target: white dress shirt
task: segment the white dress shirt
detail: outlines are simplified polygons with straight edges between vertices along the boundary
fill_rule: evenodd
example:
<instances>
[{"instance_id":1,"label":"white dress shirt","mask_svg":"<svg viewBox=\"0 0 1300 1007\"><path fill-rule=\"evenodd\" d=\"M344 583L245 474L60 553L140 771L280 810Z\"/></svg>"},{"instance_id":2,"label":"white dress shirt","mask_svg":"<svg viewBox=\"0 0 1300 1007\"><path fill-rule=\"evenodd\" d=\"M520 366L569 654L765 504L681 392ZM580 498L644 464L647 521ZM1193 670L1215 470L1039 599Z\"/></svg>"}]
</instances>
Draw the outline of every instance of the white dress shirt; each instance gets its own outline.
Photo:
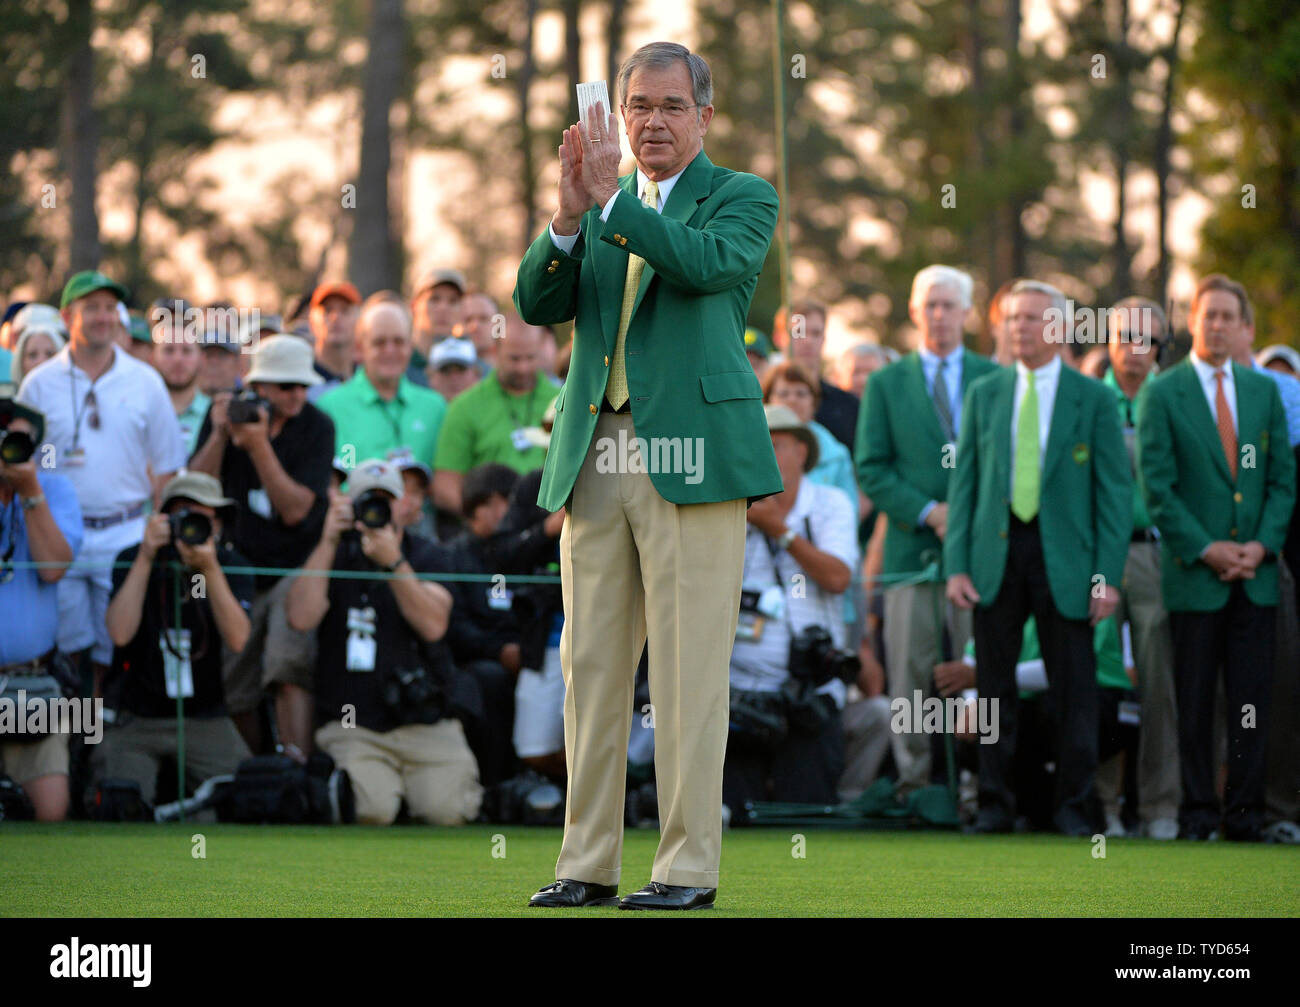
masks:
<instances>
[{"instance_id":1,"label":"white dress shirt","mask_svg":"<svg viewBox=\"0 0 1300 1007\"><path fill-rule=\"evenodd\" d=\"M1216 368L1193 352L1188 356L1202 386L1207 402L1211 418L1217 426L1217 395L1218 383L1215 376L1221 369L1224 374L1223 388L1231 416L1234 431L1238 430L1237 400L1231 359L1227 360L1221 368Z\"/></svg>"},{"instance_id":2,"label":"white dress shirt","mask_svg":"<svg viewBox=\"0 0 1300 1007\"><path fill-rule=\"evenodd\" d=\"M1056 355L1046 364L1036 370L1032 371L1019 361L1015 365L1017 376L1010 429L1011 445L1010 459L1011 479L1010 485L1014 488L1017 431L1021 405L1028 388L1028 382L1031 375L1035 382L1038 401L1039 443L1039 456L1040 474L1044 462L1054 405L1060 378L1062 363L1060 356Z\"/></svg>"},{"instance_id":3,"label":"white dress shirt","mask_svg":"<svg viewBox=\"0 0 1300 1007\"><path fill-rule=\"evenodd\" d=\"M661 213L672 190L685 168L670 177L658 182L657 212ZM558 235L551 224L548 228L553 244L566 254L570 254L577 241L578 233L571 235ZM637 173L637 191L639 200L643 201L646 185L650 179L638 166ZM601 221L607 221L615 201L623 191L620 187L602 208Z\"/></svg>"}]
</instances>

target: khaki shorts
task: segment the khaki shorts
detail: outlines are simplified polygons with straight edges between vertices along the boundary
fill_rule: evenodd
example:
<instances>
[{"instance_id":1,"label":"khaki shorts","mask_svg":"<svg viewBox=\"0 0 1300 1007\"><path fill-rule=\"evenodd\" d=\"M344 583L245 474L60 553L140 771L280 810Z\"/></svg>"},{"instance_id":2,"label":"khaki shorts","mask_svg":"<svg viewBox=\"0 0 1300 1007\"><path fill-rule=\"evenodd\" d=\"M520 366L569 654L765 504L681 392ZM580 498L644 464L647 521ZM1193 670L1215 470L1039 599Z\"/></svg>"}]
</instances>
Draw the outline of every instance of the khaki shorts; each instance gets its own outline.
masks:
<instances>
[{"instance_id":1,"label":"khaki shorts","mask_svg":"<svg viewBox=\"0 0 1300 1007\"><path fill-rule=\"evenodd\" d=\"M0 745L0 770L21 785L43 776L58 774L67 775L69 771L69 738L67 734L53 734L40 741L6 742Z\"/></svg>"},{"instance_id":2,"label":"khaki shorts","mask_svg":"<svg viewBox=\"0 0 1300 1007\"><path fill-rule=\"evenodd\" d=\"M288 625L285 602L294 578L287 575L269 589L255 596L250 613L250 631L246 647L236 655L226 652L223 673L226 707L232 715L254 710L261 701L264 690L275 684L293 684L309 692L314 691L314 668L317 650L315 632L298 632Z\"/></svg>"},{"instance_id":3,"label":"khaki shorts","mask_svg":"<svg viewBox=\"0 0 1300 1007\"><path fill-rule=\"evenodd\" d=\"M358 726L347 728L339 720L325 724L315 734L316 745L328 753L351 777L359 824L391 825L405 796L412 819L436 825L462 825L477 818L482 798L477 765L458 720L445 718L434 724L409 724L381 733Z\"/></svg>"}]
</instances>

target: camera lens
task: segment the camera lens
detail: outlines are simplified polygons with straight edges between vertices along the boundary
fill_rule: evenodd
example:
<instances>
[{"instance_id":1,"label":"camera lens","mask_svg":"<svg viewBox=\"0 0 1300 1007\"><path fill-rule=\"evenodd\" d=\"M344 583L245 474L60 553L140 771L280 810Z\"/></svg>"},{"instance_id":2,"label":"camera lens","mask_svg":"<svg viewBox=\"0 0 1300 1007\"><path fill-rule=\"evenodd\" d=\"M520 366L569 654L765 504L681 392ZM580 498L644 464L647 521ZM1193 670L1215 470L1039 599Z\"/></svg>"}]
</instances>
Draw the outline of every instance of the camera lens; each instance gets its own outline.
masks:
<instances>
[{"instance_id":1,"label":"camera lens","mask_svg":"<svg viewBox=\"0 0 1300 1007\"><path fill-rule=\"evenodd\" d=\"M31 458L35 449L35 442L29 434L21 431L0 433L0 458L7 464L23 464Z\"/></svg>"},{"instance_id":2,"label":"camera lens","mask_svg":"<svg viewBox=\"0 0 1300 1007\"><path fill-rule=\"evenodd\" d=\"M186 509L182 509L171 515L173 541L178 541L190 546L197 546L202 544L210 538L212 533L212 524L210 518L203 514Z\"/></svg>"},{"instance_id":3,"label":"camera lens","mask_svg":"<svg viewBox=\"0 0 1300 1007\"><path fill-rule=\"evenodd\" d=\"M356 519L369 528L379 528L388 525L391 521L392 511L388 499L372 491L368 491L360 496L354 504L354 512Z\"/></svg>"}]
</instances>

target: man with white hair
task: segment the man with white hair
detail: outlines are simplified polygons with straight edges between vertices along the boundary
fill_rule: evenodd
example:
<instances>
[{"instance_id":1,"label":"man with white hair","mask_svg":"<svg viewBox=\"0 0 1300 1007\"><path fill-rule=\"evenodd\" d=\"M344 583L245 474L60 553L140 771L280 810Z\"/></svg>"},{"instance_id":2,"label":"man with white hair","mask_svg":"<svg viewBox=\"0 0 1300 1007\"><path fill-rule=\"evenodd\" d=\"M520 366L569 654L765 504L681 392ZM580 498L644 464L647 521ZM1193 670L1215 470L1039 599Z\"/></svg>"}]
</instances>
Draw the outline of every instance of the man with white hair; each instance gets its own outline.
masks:
<instances>
[{"instance_id":1,"label":"man with white hair","mask_svg":"<svg viewBox=\"0 0 1300 1007\"><path fill-rule=\"evenodd\" d=\"M1016 361L1015 369L1000 368L971 384L964 402L960 438L950 485L944 556L948 600L962 609L974 608L973 633L979 658L976 681L981 702L995 703L998 742L979 746L979 832L1011 832L1017 813L1013 778L1018 702L1016 667L1027 617L1033 614L1039 632L1057 728L1055 826L1069 836L1090 836L1100 831L1101 817L1094 786L1099 746L1099 702L1092 628L1115 612L1133 523L1132 478L1112 391L1064 366L1048 325L1051 308L1065 316L1065 295L1050 285L1027 280L1016 283L1006 303L1006 321Z\"/></svg>"},{"instance_id":2,"label":"man with white hair","mask_svg":"<svg viewBox=\"0 0 1300 1007\"><path fill-rule=\"evenodd\" d=\"M866 382L872 374L888 365L891 361L884 348L874 342L860 341L849 346L841 355L834 375L836 384L843 390L852 394L860 399L865 392Z\"/></svg>"},{"instance_id":3,"label":"man with white hair","mask_svg":"<svg viewBox=\"0 0 1300 1007\"><path fill-rule=\"evenodd\" d=\"M869 377L858 423L856 462L861 488L888 517L883 566L886 578L900 578L933 566L932 580L897 585L885 591L883 630L889 690L892 697L911 698L915 690L933 694L933 668L944 659L939 619L947 624L952 657L960 654L971 632L970 611L945 605L941 558L948 519L948 487L965 389L976 379L997 369L993 361L963 349L963 322L971 308L972 279L964 272L944 265L930 265L915 275L908 311L921 336L917 350ZM930 739L924 734L902 733L892 737L900 790L905 793L930 782Z\"/></svg>"},{"instance_id":4,"label":"man with white hair","mask_svg":"<svg viewBox=\"0 0 1300 1007\"><path fill-rule=\"evenodd\" d=\"M405 449L418 461L432 469L438 437L448 405L440 393L413 384L407 375L413 352L411 312L404 300L394 292L382 291L368 297L361 307L356 328L360 365L351 378L319 399L317 406L334 420L337 454L353 460L388 456L390 452Z\"/></svg>"}]
</instances>

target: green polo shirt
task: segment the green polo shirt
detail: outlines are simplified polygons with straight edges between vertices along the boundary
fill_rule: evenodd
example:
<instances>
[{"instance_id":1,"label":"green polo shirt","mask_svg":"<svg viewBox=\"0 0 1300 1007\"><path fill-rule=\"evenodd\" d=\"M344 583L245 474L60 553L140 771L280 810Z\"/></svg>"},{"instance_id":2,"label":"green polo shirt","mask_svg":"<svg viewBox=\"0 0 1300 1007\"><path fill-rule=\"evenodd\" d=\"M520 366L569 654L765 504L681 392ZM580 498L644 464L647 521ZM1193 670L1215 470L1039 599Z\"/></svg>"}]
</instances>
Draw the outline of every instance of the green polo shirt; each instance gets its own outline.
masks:
<instances>
[{"instance_id":1,"label":"green polo shirt","mask_svg":"<svg viewBox=\"0 0 1300 1007\"><path fill-rule=\"evenodd\" d=\"M1102 382L1112 389L1116 396L1118 415L1132 464L1134 456L1134 444L1136 421L1136 413L1135 400L1130 400L1119 385L1112 368L1106 372ZM1146 530L1152 527L1153 523L1148 511L1134 470L1133 494L1134 502L1133 511L1134 531Z\"/></svg>"},{"instance_id":2,"label":"green polo shirt","mask_svg":"<svg viewBox=\"0 0 1300 1007\"><path fill-rule=\"evenodd\" d=\"M558 389L550 382L544 372L538 371L536 384L531 392L522 396L509 395L499 382L497 372L493 371L477 384L457 396L450 405L438 442L437 468L464 473L479 465L492 462L504 464L522 473L543 467L546 449L525 444L520 439L522 428L540 426L544 414L558 393Z\"/></svg>"},{"instance_id":3,"label":"green polo shirt","mask_svg":"<svg viewBox=\"0 0 1300 1007\"><path fill-rule=\"evenodd\" d=\"M200 391L196 391L194 396L188 408L176 414L181 430L186 449L187 458L193 455L197 449L197 439L212 400Z\"/></svg>"},{"instance_id":4,"label":"green polo shirt","mask_svg":"<svg viewBox=\"0 0 1300 1007\"><path fill-rule=\"evenodd\" d=\"M435 391L418 387L402 376L395 399L386 402L379 396L362 368L358 368L352 378L322 396L315 404L334 420L336 435L336 453L357 463L373 458L384 458L398 448L409 449L417 460L433 467L440 429L447 411L447 405L443 397Z\"/></svg>"}]
</instances>

